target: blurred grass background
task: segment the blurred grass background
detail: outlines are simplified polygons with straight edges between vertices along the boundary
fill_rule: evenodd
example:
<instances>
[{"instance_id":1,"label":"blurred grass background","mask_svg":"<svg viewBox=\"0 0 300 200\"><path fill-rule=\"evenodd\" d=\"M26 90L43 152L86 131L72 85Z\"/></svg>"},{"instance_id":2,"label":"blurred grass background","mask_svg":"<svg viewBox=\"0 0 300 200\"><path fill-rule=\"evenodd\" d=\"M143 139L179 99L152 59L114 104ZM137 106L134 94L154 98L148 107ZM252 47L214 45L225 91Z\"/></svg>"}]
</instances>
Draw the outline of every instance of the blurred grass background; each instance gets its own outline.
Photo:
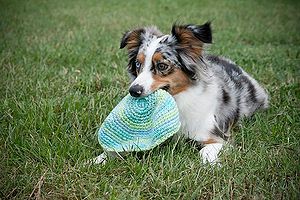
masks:
<instances>
[{"instance_id":1,"label":"blurred grass background","mask_svg":"<svg viewBox=\"0 0 300 200\"><path fill-rule=\"evenodd\" d=\"M299 181L300 161L299 133L300 125L299 104L300 92L299 75L300 33L300 1L266 1L233 1L186 0L178 1L165 0L159 1L112 1L30 0L26 1L0 0L0 64L1 68L0 93L0 199L26 199L30 198L57 199L299 199L300 195ZM97 141L96 131L113 107L126 95L129 79L126 72L126 52L119 49L119 43L123 32L132 28L147 25L157 25L164 33L169 33L172 25L176 22L201 24L212 20L214 45L208 50L212 53L226 56L235 61L267 88L271 98L270 109L242 122L233 132L234 149L223 153L222 158L223 168L215 168L201 165L197 148L181 139L178 143L172 141L139 157L130 154L125 161L114 160L103 166L82 166L84 161L101 153L101 148Z\"/></svg>"}]
</instances>

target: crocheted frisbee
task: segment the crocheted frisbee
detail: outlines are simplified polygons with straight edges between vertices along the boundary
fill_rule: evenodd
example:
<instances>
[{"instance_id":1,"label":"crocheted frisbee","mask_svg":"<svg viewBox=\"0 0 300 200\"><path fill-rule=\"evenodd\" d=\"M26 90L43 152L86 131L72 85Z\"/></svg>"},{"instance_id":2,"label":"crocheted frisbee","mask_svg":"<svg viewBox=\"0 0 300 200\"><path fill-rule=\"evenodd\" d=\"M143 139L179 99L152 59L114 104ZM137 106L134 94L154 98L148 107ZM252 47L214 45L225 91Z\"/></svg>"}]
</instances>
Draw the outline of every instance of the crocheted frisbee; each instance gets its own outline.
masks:
<instances>
[{"instance_id":1,"label":"crocheted frisbee","mask_svg":"<svg viewBox=\"0 0 300 200\"><path fill-rule=\"evenodd\" d=\"M179 130L180 125L178 109L174 99L170 94L163 90L159 90L145 97L136 98L129 95L125 96L122 100L112 111L104 121L98 132L98 140L104 150L109 151L121 152L126 151L140 151L149 150L160 144L173 135Z\"/></svg>"}]
</instances>

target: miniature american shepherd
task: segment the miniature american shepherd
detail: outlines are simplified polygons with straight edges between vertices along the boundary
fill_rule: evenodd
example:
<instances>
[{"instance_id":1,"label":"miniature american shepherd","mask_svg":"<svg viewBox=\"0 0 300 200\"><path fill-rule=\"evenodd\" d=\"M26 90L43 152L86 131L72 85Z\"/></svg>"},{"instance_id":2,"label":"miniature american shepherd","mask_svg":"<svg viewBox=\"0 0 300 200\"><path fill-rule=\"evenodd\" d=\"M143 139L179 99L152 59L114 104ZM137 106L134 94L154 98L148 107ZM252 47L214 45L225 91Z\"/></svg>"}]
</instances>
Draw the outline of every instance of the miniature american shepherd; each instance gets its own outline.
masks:
<instances>
[{"instance_id":1,"label":"miniature american shepherd","mask_svg":"<svg viewBox=\"0 0 300 200\"><path fill-rule=\"evenodd\" d=\"M226 58L209 54L205 52L205 45L212 43L212 33L210 23L208 22L202 25L173 25L170 34L165 35L155 27L147 27L135 29L127 32L122 36L120 48L127 48L129 60L127 67L129 73L132 80L129 89L129 93L135 97L140 97L145 96L159 89L163 89L170 93L174 98L178 106L180 119L182 124L181 131L184 136L199 143L203 147L199 152L203 162L213 164L218 162L218 155L224 145L230 136L230 131L233 125L241 118L250 116L259 109L264 109L268 107L268 96L265 90L259 85L257 81L232 61ZM106 154L102 154L94 160L97 164L106 160Z\"/></svg>"}]
</instances>

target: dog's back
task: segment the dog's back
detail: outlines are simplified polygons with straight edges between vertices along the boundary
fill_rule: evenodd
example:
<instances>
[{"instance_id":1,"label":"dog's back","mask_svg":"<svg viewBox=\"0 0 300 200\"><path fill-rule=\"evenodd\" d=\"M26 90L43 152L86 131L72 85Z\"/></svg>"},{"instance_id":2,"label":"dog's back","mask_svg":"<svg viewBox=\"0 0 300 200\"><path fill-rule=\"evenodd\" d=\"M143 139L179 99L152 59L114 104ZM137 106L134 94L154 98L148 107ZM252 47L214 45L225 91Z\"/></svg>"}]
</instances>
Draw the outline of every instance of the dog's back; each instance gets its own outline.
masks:
<instances>
[{"instance_id":1,"label":"dog's back","mask_svg":"<svg viewBox=\"0 0 300 200\"><path fill-rule=\"evenodd\" d=\"M246 116L247 117L252 115L255 111L259 109L263 109L268 107L268 96L264 89L258 84L256 80L249 75L242 69L230 60L222 57L207 55L206 58L219 84L219 87L221 87L221 92L219 96L219 106L217 110L216 119L222 131L226 133L232 124L242 117Z\"/></svg>"}]
</instances>

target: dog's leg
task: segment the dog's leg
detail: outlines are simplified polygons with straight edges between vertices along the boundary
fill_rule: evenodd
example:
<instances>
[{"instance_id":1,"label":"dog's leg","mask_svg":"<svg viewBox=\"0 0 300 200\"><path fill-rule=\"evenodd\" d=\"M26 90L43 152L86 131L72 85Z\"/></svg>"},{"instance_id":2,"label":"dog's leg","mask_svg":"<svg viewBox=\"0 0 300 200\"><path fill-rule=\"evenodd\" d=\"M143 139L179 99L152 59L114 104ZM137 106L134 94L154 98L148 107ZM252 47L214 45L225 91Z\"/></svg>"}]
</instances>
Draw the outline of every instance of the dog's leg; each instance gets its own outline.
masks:
<instances>
[{"instance_id":1,"label":"dog's leg","mask_svg":"<svg viewBox=\"0 0 300 200\"><path fill-rule=\"evenodd\" d=\"M107 152L105 152L101 154L95 158L91 160L91 164L102 164L103 165L107 162L108 156Z\"/></svg>"},{"instance_id":2,"label":"dog's leg","mask_svg":"<svg viewBox=\"0 0 300 200\"><path fill-rule=\"evenodd\" d=\"M95 158L91 159L86 162L86 164L100 164L105 165L108 160L109 159L120 158L122 159L122 157L121 153L111 152L104 152Z\"/></svg>"},{"instance_id":3,"label":"dog's leg","mask_svg":"<svg viewBox=\"0 0 300 200\"><path fill-rule=\"evenodd\" d=\"M90 159L85 162L84 161L84 165L90 165L97 164L101 164L103 165L107 162L108 156L107 152L103 152L103 153L96 157L97 158Z\"/></svg>"},{"instance_id":4,"label":"dog's leg","mask_svg":"<svg viewBox=\"0 0 300 200\"><path fill-rule=\"evenodd\" d=\"M221 150L223 146L223 144L221 143L209 143L211 144L207 144L199 151L203 163L209 163L213 165L218 163L218 155Z\"/></svg>"}]
</instances>

